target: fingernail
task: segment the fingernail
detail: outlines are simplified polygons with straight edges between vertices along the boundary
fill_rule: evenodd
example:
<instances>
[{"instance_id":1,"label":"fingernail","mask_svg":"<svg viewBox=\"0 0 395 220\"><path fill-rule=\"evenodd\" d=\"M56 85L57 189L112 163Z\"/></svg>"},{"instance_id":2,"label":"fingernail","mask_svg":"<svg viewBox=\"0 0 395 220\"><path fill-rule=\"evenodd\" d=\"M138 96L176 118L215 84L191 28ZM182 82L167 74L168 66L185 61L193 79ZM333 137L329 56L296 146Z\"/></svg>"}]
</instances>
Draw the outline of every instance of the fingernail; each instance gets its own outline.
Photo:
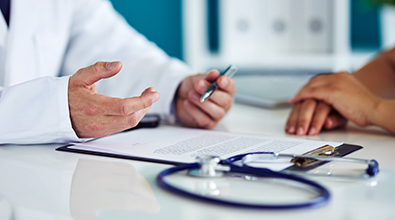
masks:
<instances>
[{"instance_id":1,"label":"fingernail","mask_svg":"<svg viewBox=\"0 0 395 220\"><path fill-rule=\"evenodd\" d=\"M184 100L184 107L185 105L188 109L190 106L190 102L188 100Z\"/></svg>"},{"instance_id":2,"label":"fingernail","mask_svg":"<svg viewBox=\"0 0 395 220\"><path fill-rule=\"evenodd\" d=\"M327 122L327 127L330 128L333 126L333 121L330 119L328 119Z\"/></svg>"},{"instance_id":3,"label":"fingernail","mask_svg":"<svg viewBox=\"0 0 395 220\"><path fill-rule=\"evenodd\" d=\"M114 69L116 66L117 68L117 66L119 62L117 61L113 62L111 62L107 63L107 69L110 70Z\"/></svg>"},{"instance_id":4,"label":"fingernail","mask_svg":"<svg viewBox=\"0 0 395 220\"><path fill-rule=\"evenodd\" d=\"M294 133L295 131L295 127L291 126L290 126L288 130L288 133Z\"/></svg>"},{"instance_id":5,"label":"fingernail","mask_svg":"<svg viewBox=\"0 0 395 220\"><path fill-rule=\"evenodd\" d=\"M205 79L210 75L214 74L213 73L213 71L216 75L218 71L218 75L219 74L218 70L213 69L209 71L208 72L205 77Z\"/></svg>"},{"instance_id":6,"label":"fingernail","mask_svg":"<svg viewBox=\"0 0 395 220\"><path fill-rule=\"evenodd\" d=\"M311 128L309 132L309 135L315 135L316 131L316 129L315 128Z\"/></svg>"},{"instance_id":7,"label":"fingernail","mask_svg":"<svg viewBox=\"0 0 395 220\"><path fill-rule=\"evenodd\" d=\"M155 95L154 96L152 100L153 102L154 103L159 100L160 96L161 95L157 94Z\"/></svg>"},{"instance_id":8,"label":"fingernail","mask_svg":"<svg viewBox=\"0 0 395 220\"><path fill-rule=\"evenodd\" d=\"M225 87L229 84L229 80L225 77L223 77L221 84L223 88Z\"/></svg>"},{"instance_id":9,"label":"fingernail","mask_svg":"<svg viewBox=\"0 0 395 220\"><path fill-rule=\"evenodd\" d=\"M204 93L206 90L205 83L203 81L199 81L198 84L198 88L199 92Z\"/></svg>"},{"instance_id":10,"label":"fingernail","mask_svg":"<svg viewBox=\"0 0 395 220\"><path fill-rule=\"evenodd\" d=\"M304 131L302 127L299 127L297 131L297 135L303 135L304 133Z\"/></svg>"},{"instance_id":11,"label":"fingernail","mask_svg":"<svg viewBox=\"0 0 395 220\"><path fill-rule=\"evenodd\" d=\"M198 100L199 98L199 96L195 93L194 92L191 96L192 99L194 100Z\"/></svg>"}]
</instances>

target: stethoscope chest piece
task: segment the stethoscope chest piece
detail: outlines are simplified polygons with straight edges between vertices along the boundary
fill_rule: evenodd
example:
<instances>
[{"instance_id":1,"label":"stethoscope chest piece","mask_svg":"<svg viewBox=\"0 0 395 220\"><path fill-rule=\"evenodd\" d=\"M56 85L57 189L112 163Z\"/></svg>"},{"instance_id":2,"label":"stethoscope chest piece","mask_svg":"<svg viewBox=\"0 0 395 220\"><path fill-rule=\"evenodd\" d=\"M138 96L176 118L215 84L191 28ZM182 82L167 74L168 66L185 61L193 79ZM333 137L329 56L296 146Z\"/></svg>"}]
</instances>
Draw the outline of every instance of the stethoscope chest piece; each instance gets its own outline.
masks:
<instances>
[{"instance_id":1,"label":"stethoscope chest piece","mask_svg":"<svg viewBox=\"0 0 395 220\"><path fill-rule=\"evenodd\" d=\"M219 164L222 160L217 156L201 156L196 159L197 164L199 164L200 168L192 169L191 168L188 172L189 175L197 177L206 177L210 178L219 177L223 177L224 175L224 171L228 171L229 170L226 166L226 168Z\"/></svg>"}]
</instances>

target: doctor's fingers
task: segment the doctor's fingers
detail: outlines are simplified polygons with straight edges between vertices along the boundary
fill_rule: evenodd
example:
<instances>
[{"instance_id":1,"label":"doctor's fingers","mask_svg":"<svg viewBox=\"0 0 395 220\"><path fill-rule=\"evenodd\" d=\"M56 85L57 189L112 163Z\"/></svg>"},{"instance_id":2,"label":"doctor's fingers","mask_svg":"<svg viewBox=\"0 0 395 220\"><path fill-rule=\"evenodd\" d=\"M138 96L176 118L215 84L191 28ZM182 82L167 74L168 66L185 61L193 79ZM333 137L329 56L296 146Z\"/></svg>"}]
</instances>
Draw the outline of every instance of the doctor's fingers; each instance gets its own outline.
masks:
<instances>
[{"instance_id":1,"label":"doctor's fingers","mask_svg":"<svg viewBox=\"0 0 395 220\"><path fill-rule=\"evenodd\" d=\"M85 116L83 123L79 123L79 127L75 122L73 127L77 133L80 138L91 138L104 137L136 126L144 116L149 109L150 108L146 108L136 112L134 114L125 116L114 115L110 115L90 116L88 120Z\"/></svg>"},{"instance_id":2,"label":"doctor's fingers","mask_svg":"<svg viewBox=\"0 0 395 220\"><path fill-rule=\"evenodd\" d=\"M148 107L149 108L142 109L137 111L132 114L124 116L118 115L111 116L107 116L106 120L108 121L108 125L110 125L114 130L115 128L115 132L122 131L137 126L137 125L146 114L150 108Z\"/></svg>"},{"instance_id":3,"label":"doctor's fingers","mask_svg":"<svg viewBox=\"0 0 395 220\"><path fill-rule=\"evenodd\" d=\"M207 80L207 77L196 82L195 85L195 90L201 94L203 94L212 84L212 83L216 81L219 88L218 90L222 90L222 91L227 93L231 95L229 96L233 96L236 90L234 80L227 76L221 76L221 77L214 79L212 82ZM214 95L216 92L212 94Z\"/></svg>"},{"instance_id":4,"label":"doctor's fingers","mask_svg":"<svg viewBox=\"0 0 395 220\"><path fill-rule=\"evenodd\" d=\"M209 116L199 108L193 103L188 100L184 100L183 103L185 109L189 115L193 118L195 123L196 123L196 127L203 128L211 129L212 128L217 124L217 121L215 121Z\"/></svg>"},{"instance_id":5,"label":"doctor's fingers","mask_svg":"<svg viewBox=\"0 0 395 220\"><path fill-rule=\"evenodd\" d=\"M232 96L234 95L236 91L235 84L234 80L231 78L227 76L222 76L218 78L217 83L219 87L221 90L226 92Z\"/></svg>"},{"instance_id":6,"label":"doctor's fingers","mask_svg":"<svg viewBox=\"0 0 395 220\"><path fill-rule=\"evenodd\" d=\"M233 103L233 96L225 91L221 90L222 89L217 89L210 97L208 100L202 103L203 104L207 102L211 102L215 104L224 109L227 111L230 109Z\"/></svg>"},{"instance_id":7,"label":"doctor's fingers","mask_svg":"<svg viewBox=\"0 0 395 220\"><path fill-rule=\"evenodd\" d=\"M151 107L160 97L160 94L152 88L148 88L143 92L141 96L122 99L98 95L96 96L101 96L101 99L98 101L104 111L104 114L109 115L121 115L125 116L133 114L137 111Z\"/></svg>"},{"instance_id":8,"label":"doctor's fingers","mask_svg":"<svg viewBox=\"0 0 395 220\"><path fill-rule=\"evenodd\" d=\"M115 62L98 62L90 66L81 69L76 72L72 77L74 81L72 82L85 86L89 86L102 79L111 77L115 75L120 71L122 67L122 63L117 61Z\"/></svg>"},{"instance_id":9,"label":"doctor's fingers","mask_svg":"<svg viewBox=\"0 0 395 220\"><path fill-rule=\"evenodd\" d=\"M226 113L226 111L230 108L230 104L225 106L227 107L221 106L217 104L218 103L213 102L211 98L202 103L200 101L200 95L194 91L190 91L189 94L189 101L193 103L193 104L207 115L211 117L214 121L218 121L224 117ZM218 91L217 91L213 93L220 92Z\"/></svg>"},{"instance_id":10,"label":"doctor's fingers","mask_svg":"<svg viewBox=\"0 0 395 220\"><path fill-rule=\"evenodd\" d=\"M218 78L220 74L221 73L217 70L213 70L209 71L204 77L204 81L205 79L208 83L212 84L211 83L215 82Z\"/></svg>"}]
</instances>

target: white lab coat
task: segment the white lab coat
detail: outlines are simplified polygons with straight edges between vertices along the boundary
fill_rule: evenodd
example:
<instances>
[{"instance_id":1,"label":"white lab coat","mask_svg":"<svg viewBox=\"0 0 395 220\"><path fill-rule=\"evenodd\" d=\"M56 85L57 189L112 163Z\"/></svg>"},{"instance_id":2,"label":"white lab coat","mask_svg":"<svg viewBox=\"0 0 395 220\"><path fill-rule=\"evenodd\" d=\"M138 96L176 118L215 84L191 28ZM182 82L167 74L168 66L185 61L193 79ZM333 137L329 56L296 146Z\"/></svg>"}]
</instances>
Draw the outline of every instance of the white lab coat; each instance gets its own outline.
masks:
<instances>
[{"instance_id":1,"label":"white lab coat","mask_svg":"<svg viewBox=\"0 0 395 220\"><path fill-rule=\"evenodd\" d=\"M0 110L0 144L10 143L21 144L48 143L60 142L64 143L80 141L72 128L69 114L67 93L69 76L79 69L90 65L98 61L119 61L123 62L123 68L119 74L110 79L103 80L97 83L99 93L115 97L129 97L139 95L146 88L152 86L162 95L160 99L149 111L159 113L166 118L170 116L171 103L178 85L186 76L192 74L192 70L179 60L168 57L163 51L129 26L126 22L112 7L111 3L106 0L12 0L9 30L2 15L0 21L0 81L1 85Z\"/></svg>"}]
</instances>

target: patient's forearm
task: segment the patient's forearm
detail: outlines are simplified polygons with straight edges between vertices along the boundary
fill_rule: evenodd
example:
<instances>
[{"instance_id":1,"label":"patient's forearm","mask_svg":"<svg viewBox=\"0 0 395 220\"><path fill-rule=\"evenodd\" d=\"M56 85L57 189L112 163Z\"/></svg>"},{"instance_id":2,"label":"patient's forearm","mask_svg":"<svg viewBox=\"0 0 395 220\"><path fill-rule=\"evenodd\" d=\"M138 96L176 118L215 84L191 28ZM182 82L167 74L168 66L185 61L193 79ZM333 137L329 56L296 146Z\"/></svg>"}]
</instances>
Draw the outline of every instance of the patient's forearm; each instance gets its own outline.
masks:
<instances>
[{"instance_id":1,"label":"patient's forearm","mask_svg":"<svg viewBox=\"0 0 395 220\"><path fill-rule=\"evenodd\" d=\"M363 67L357 71L353 73L357 79L361 81L367 88L375 94L383 98L390 99L395 99L395 48L385 52L381 54L376 58Z\"/></svg>"}]
</instances>

